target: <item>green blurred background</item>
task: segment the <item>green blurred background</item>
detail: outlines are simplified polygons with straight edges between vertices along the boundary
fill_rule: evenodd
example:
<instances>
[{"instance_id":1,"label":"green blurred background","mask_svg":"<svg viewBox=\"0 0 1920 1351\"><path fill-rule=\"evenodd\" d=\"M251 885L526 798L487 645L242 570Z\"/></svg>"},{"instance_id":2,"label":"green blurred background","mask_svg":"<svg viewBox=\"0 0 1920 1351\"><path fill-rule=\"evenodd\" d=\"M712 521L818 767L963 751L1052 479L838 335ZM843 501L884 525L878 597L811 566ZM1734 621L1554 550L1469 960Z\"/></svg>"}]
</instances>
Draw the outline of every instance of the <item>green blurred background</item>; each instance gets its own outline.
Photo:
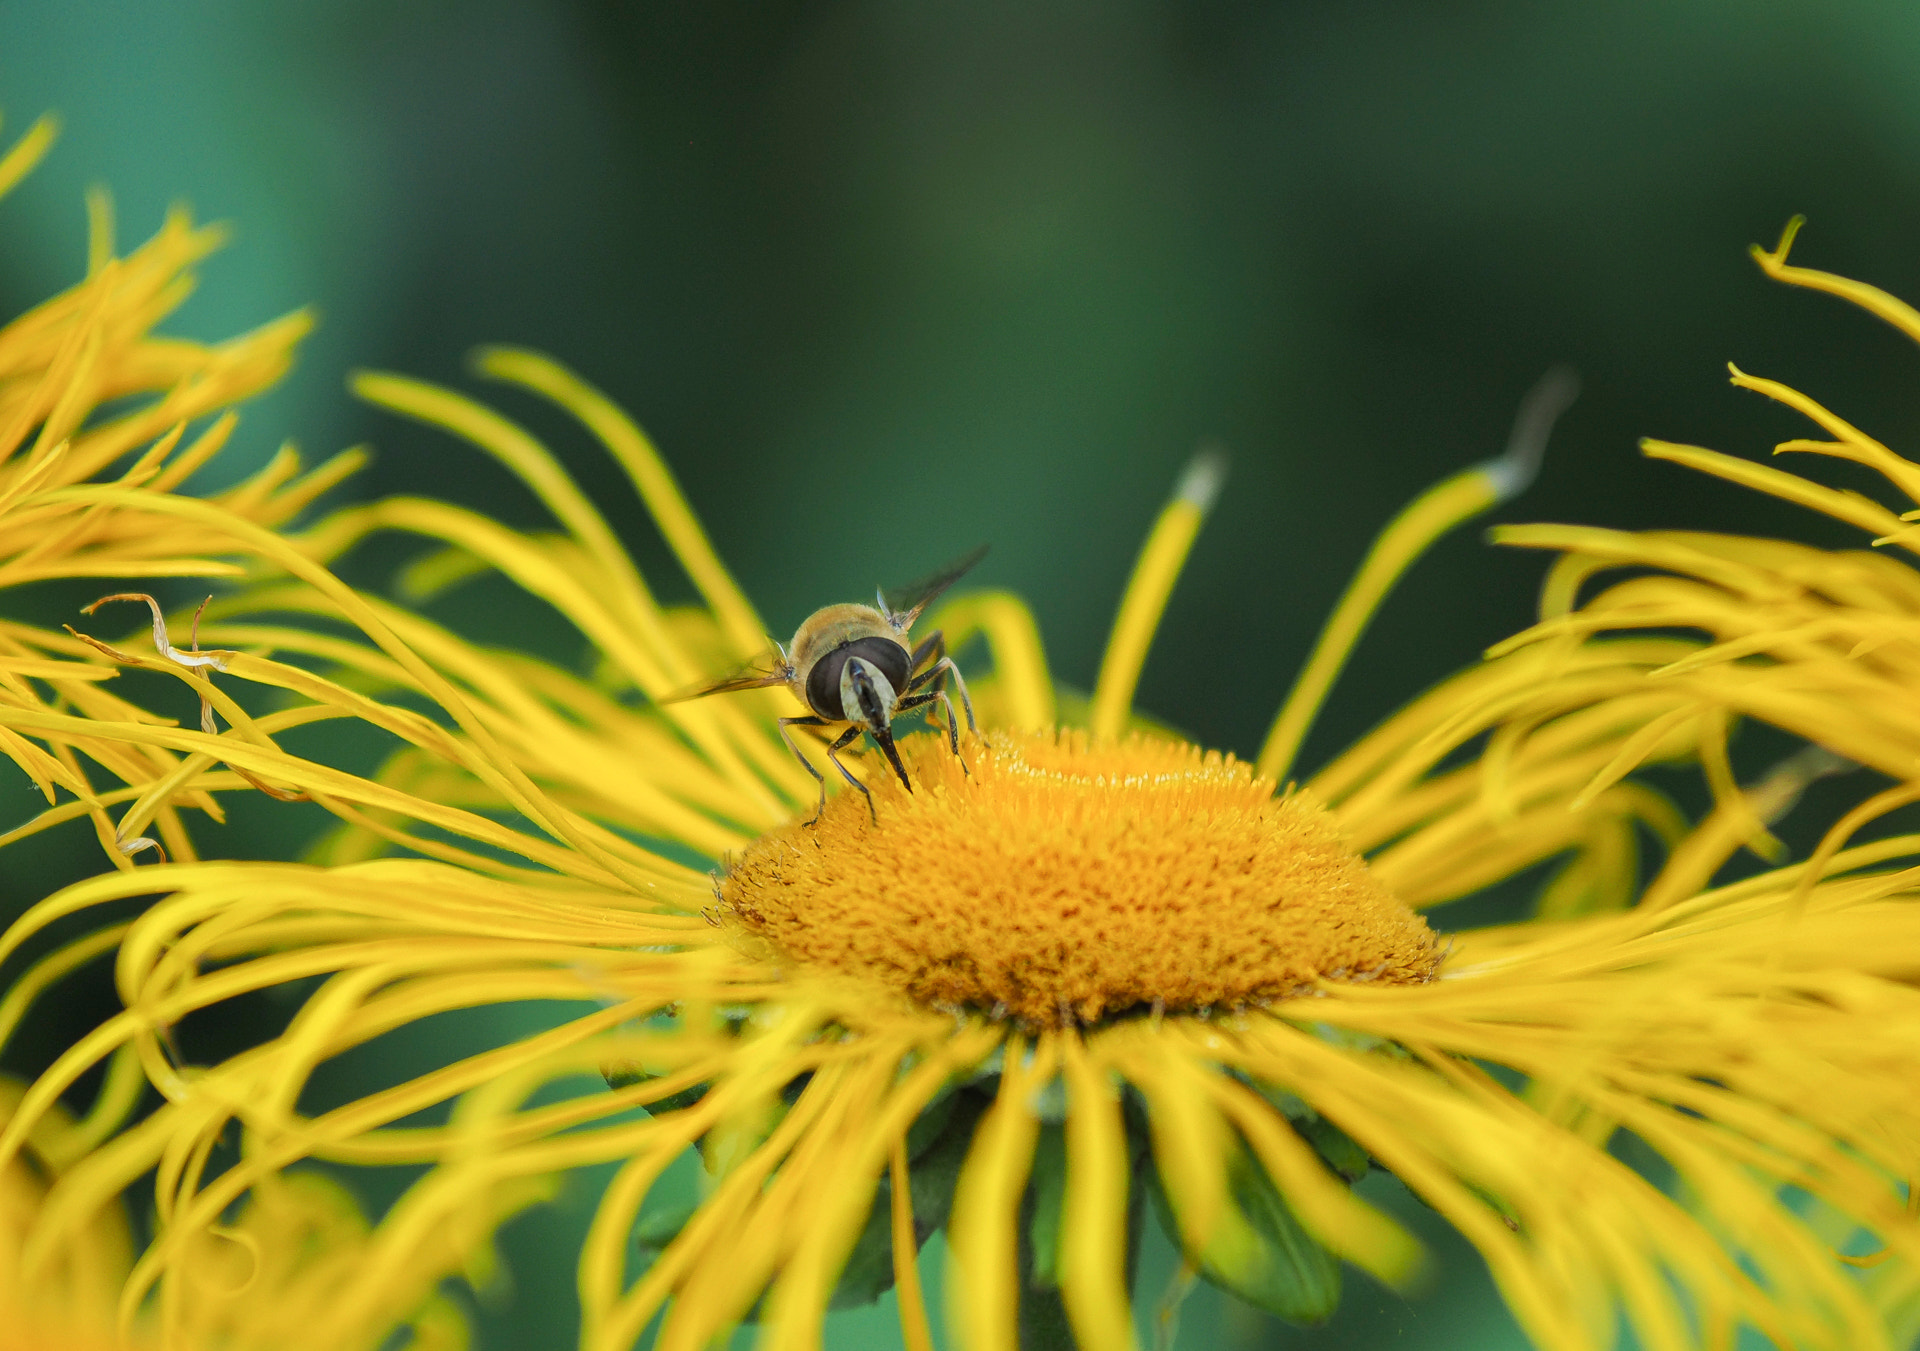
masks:
<instances>
[{"instance_id":1,"label":"green blurred background","mask_svg":"<svg viewBox=\"0 0 1920 1351\"><path fill-rule=\"evenodd\" d=\"M1217 440L1234 457L1231 486L1195 550L1141 684L1140 703L1211 745L1252 754L1294 668L1373 531L1415 491L1500 447L1519 396L1551 362L1572 361L1586 381L1536 487L1497 518L1783 531L1817 542L1851 542L1825 523L1635 455L1643 434L1756 455L1802 428L1793 416L1725 385L1725 360L1804 388L1897 448L1915 445L1910 344L1840 302L1767 284L1744 253L1798 211L1812 217L1795 258L1920 298L1920 11L1905 3L1160 3L615 5L584 0L0 3L0 102L14 131L48 108L66 122L55 156L0 207L0 312L15 314L84 270L83 188L111 185L126 246L146 237L175 198L239 231L173 328L213 339L310 302L323 320L295 376L249 411L228 478L293 436L314 456L365 440L379 455L354 492L431 492L543 525L528 496L472 452L351 402L342 378L361 365L462 382L469 348L500 340L545 348L601 385L648 426L770 624L783 634L816 605L916 576L983 539L994 547L976 577L1029 598L1061 680L1087 687L1140 536L1195 446ZM1387 605L1306 750L1310 768L1410 695L1527 620L1541 560L1488 549L1472 529L1438 547ZM1196 1297L1181 1345L1494 1347L1516 1338L1472 1255L1441 1237L1434 1289L1412 1300L1357 1287L1332 1329L1304 1334ZM565 1345L572 1314L570 1236L592 1198L587 1182L515 1231L515 1288L482 1313L484 1347ZM611 467L558 420L509 397L595 493L669 597L687 592ZM13 911L97 863L88 837L0 858L0 901ZM885 1312L835 1322L834 1347L894 1344ZM209 845L252 854L282 847L258 812ZM541 622L508 605L473 622L540 634ZM32 810L19 775L5 781L7 826Z\"/></svg>"}]
</instances>

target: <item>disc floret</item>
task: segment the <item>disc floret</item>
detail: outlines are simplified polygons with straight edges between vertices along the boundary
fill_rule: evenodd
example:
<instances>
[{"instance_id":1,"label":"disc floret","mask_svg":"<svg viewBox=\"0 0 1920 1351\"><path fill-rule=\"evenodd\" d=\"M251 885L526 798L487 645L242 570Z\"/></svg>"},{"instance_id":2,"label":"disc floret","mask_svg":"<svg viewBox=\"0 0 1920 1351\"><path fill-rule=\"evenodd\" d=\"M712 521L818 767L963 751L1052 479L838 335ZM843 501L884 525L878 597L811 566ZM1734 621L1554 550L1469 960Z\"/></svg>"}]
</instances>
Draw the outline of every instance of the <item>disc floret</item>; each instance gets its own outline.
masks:
<instances>
[{"instance_id":1,"label":"disc floret","mask_svg":"<svg viewBox=\"0 0 1920 1351\"><path fill-rule=\"evenodd\" d=\"M902 743L919 791L911 796L890 783L875 825L862 804L840 795L815 826L772 832L731 863L719 885L721 922L793 962L886 985L923 1006L980 1010L1038 1027L1093 1022L1132 1011L1193 1012L1263 1005L1339 981L1424 982L1440 961L1433 930L1373 877L1325 810L1304 792L1279 795L1240 760L1178 742L1140 738L1098 744L1079 732L1003 734L971 753L972 777L930 737Z\"/></svg>"}]
</instances>

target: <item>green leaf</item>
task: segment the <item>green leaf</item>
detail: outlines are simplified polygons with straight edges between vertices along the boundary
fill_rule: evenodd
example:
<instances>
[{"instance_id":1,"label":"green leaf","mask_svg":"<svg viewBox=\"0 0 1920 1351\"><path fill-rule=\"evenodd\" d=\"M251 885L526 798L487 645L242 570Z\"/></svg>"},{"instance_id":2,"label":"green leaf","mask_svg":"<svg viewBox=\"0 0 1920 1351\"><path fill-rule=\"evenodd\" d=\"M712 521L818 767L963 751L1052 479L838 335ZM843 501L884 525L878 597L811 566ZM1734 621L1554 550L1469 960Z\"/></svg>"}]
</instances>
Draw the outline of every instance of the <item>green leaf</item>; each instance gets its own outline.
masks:
<instances>
[{"instance_id":1,"label":"green leaf","mask_svg":"<svg viewBox=\"0 0 1920 1351\"><path fill-rule=\"evenodd\" d=\"M604 1066L601 1071L609 1089L620 1089L664 1077L633 1063ZM642 1106L652 1116L679 1110L697 1103L708 1092L709 1085L701 1083Z\"/></svg>"},{"instance_id":2,"label":"green leaf","mask_svg":"<svg viewBox=\"0 0 1920 1351\"><path fill-rule=\"evenodd\" d=\"M917 1243L922 1244L947 1223L959 1174L971 1143L974 1127L987 1102L979 1095L965 1090L935 1097L908 1131L909 1183ZM864 1226L846 1261L828 1306L834 1310L869 1304L894 1285L891 1218L892 1192L890 1176L881 1175ZM639 1230L662 1236L656 1246L665 1247L696 1207L689 1202L676 1221L664 1206L658 1220L644 1214L635 1241L645 1247ZM758 1302L743 1321L757 1322L760 1308Z\"/></svg>"},{"instance_id":3,"label":"green leaf","mask_svg":"<svg viewBox=\"0 0 1920 1351\"><path fill-rule=\"evenodd\" d=\"M1338 1308L1341 1292L1341 1269L1338 1259L1306 1233L1263 1167L1243 1150L1235 1165L1232 1178L1233 1198L1265 1242L1259 1259L1234 1276L1233 1292L1284 1319L1309 1324L1324 1322Z\"/></svg>"},{"instance_id":4,"label":"green leaf","mask_svg":"<svg viewBox=\"0 0 1920 1351\"><path fill-rule=\"evenodd\" d=\"M1309 1142L1323 1161L1351 1184L1363 1178L1370 1170L1370 1159L1366 1151L1336 1126L1315 1113L1293 1122L1295 1130Z\"/></svg>"},{"instance_id":5,"label":"green leaf","mask_svg":"<svg viewBox=\"0 0 1920 1351\"><path fill-rule=\"evenodd\" d=\"M1058 1125L1043 1125L1040 1129L1031 1168L1029 1186L1032 1197L1032 1211L1028 1232L1031 1254L1028 1284L1037 1290L1059 1286L1060 1236L1066 1179L1066 1148L1064 1128Z\"/></svg>"},{"instance_id":6,"label":"green leaf","mask_svg":"<svg viewBox=\"0 0 1920 1351\"><path fill-rule=\"evenodd\" d=\"M696 1196L689 1196L678 1200L665 1202L657 1207L644 1210L637 1221L633 1233L633 1242L642 1254L649 1257L670 1245L698 1209L701 1200Z\"/></svg>"},{"instance_id":7,"label":"green leaf","mask_svg":"<svg viewBox=\"0 0 1920 1351\"><path fill-rule=\"evenodd\" d=\"M948 1083L922 1110L909 1129L907 1140L907 1152L910 1163L916 1162L934 1145L939 1142L952 1119L960 1093L954 1084Z\"/></svg>"},{"instance_id":8,"label":"green leaf","mask_svg":"<svg viewBox=\"0 0 1920 1351\"><path fill-rule=\"evenodd\" d=\"M1236 1155L1228 1164L1230 1199L1244 1225L1232 1223L1233 1241L1211 1244L1207 1251L1188 1253L1207 1281L1288 1322L1311 1325L1326 1321L1338 1307L1341 1290L1340 1261L1305 1232L1264 1169L1243 1144L1236 1142ZM1179 1229L1156 1169L1149 1174L1150 1191L1164 1230L1178 1242Z\"/></svg>"},{"instance_id":9,"label":"green leaf","mask_svg":"<svg viewBox=\"0 0 1920 1351\"><path fill-rule=\"evenodd\" d=\"M917 1240L922 1243L947 1224L959 1175L972 1142L976 1124L990 1100L967 1090L933 1102L909 1134L910 1188ZM922 1122L935 1112L944 1118L938 1131L921 1148L915 1149L915 1137Z\"/></svg>"},{"instance_id":10,"label":"green leaf","mask_svg":"<svg viewBox=\"0 0 1920 1351\"><path fill-rule=\"evenodd\" d=\"M891 1185L883 1180L876 1193L864 1227L842 1270L829 1304L830 1309L841 1309L870 1303L894 1284L891 1232Z\"/></svg>"},{"instance_id":11,"label":"green leaf","mask_svg":"<svg viewBox=\"0 0 1920 1351\"><path fill-rule=\"evenodd\" d=\"M1286 1116L1296 1132L1309 1142L1326 1165L1352 1183L1365 1176L1371 1167L1371 1159L1361 1147L1335 1125L1324 1118L1301 1098L1287 1091L1244 1075L1236 1075Z\"/></svg>"},{"instance_id":12,"label":"green leaf","mask_svg":"<svg viewBox=\"0 0 1920 1351\"><path fill-rule=\"evenodd\" d=\"M986 1104L973 1093L944 1094L929 1103L908 1133L909 1186L917 1244L922 1244L948 1221L959 1174L972 1140L973 1128ZM890 1175L881 1176L866 1223L844 1267L828 1307L840 1309L869 1303L894 1285L891 1218L892 1190Z\"/></svg>"},{"instance_id":13,"label":"green leaf","mask_svg":"<svg viewBox=\"0 0 1920 1351\"><path fill-rule=\"evenodd\" d=\"M988 1101L976 1091L944 1092L932 1100L910 1128L907 1139L911 1198L917 1242L922 1244L947 1222L959 1174L971 1142L974 1128ZM890 1176L881 1176L864 1225L842 1272L828 1307L838 1309L868 1304L894 1285L891 1220L892 1190ZM699 1199L690 1197L643 1211L632 1237L643 1258L649 1260L672 1242L699 1207ZM617 1087L655 1077L639 1069L607 1071L609 1083ZM757 1322L760 1310L758 1301L743 1321ZM695 1102L706 1086L687 1091ZM657 1103L653 1110L669 1110Z\"/></svg>"},{"instance_id":14,"label":"green leaf","mask_svg":"<svg viewBox=\"0 0 1920 1351\"><path fill-rule=\"evenodd\" d=\"M948 1221L959 1174L972 1140L974 1128L989 1099L964 1089L935 1097L908 1130L910 1192L917 1243L922 1244ZM881 1175L865 1223L843 1269L828 1307L839 1309L868 1304L894 1285L891 1220L892 1189L889 1175ZM700 1197L686 1196L644 1209L633 1230L633 1243L645 1265L667 1247L698 1210ZM610 1082L620 1073L628 1084L655 1077L637 1069L607 1073ZM757 1322L761 1314L758 1300L742 1321Z\"/></svg>"}]
</instances>

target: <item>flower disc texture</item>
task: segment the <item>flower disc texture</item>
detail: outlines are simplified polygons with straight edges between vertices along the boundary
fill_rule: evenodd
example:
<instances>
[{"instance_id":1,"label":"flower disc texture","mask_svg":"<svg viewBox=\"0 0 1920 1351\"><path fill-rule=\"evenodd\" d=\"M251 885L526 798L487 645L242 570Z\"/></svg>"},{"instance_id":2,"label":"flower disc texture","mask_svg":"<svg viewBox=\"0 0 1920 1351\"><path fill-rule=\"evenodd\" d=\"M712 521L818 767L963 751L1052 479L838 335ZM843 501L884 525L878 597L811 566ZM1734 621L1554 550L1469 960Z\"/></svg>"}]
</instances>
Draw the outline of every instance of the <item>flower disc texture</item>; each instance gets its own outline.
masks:
<instances>
[{"instance_id":1,"label":"flower disc texture","mask_svg":"<svg viewBox=\"0 0 1920 1351\"><path fill-rule=\"evenodd\" d=\"M815 826L789 826L761 838L729 865L719 887L721 915L790 960L869 978L926 1007L987 1012L1034 1027L1092 1021L1126 1011L1237 1010L1312 990L1320 980L1425 981L1439 964L1436 939L1425 921L1385 891L1322 806L1299 794L1278 796L1244 764L1176 742L1140 738L1096 746L1084 735L1008 731L953 756L937 737L913 738L905 754L914 792L888 780L877 789L877 819L850 795L837 796Z\"/></svg>"}]
</instances>

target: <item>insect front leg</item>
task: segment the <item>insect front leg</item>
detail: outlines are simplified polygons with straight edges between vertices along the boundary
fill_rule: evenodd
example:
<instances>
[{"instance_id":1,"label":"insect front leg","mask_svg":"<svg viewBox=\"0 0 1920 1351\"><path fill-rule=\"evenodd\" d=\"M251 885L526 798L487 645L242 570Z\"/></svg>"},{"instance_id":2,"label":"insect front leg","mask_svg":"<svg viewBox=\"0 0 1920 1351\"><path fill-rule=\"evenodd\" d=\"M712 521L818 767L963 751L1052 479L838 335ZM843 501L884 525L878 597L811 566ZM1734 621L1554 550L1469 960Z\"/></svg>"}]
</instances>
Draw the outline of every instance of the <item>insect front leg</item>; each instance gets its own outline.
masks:
<instances>
[{"instance_id":1,"label":"insect front leg","mask_svg":"<svg viewBox=\"0 0 1920 1351\"><path fill-rule=\"evenodd\" d=\"M963 678L957 666L949 656L941 655L925 674L924 678L920 678L910 684L910 688L928 681L938 681L943 686L945 675L950 674L958 691L965 714L969 731L978 736L978 727L968 691ZM944 698L944 688L941 693Z\"/></svg>"},{"instance_id":2,"label":"insect front leg","mask_svg":"<svg viewBox=\"0 0 1920 1351\"><path fill-rule=\"evenodd\" d=\"M914 649L912 655L913 667L918 673L909 682L904 693L918 692L931 685L944 701L945 695L945 677L950 673L958 689L970 732L978 736L979 730L970 697L958 667L947 653L943 631L936 630ZM950 724L952 720L951 702L946 703ZM921 664L931 662L922 671Z\"/></svg>"},{"instance_id":3,"label":"insect front leg","mask_svg":"<svg viewBox=\"0 0 1920 1351\"><path fill-rule=\"evenodd\" d=\"M779 734L789 750L819 785L820 793L815 814L803 824L810 825L816 824L824 810L826 794L826 782L823 776L802 753L787 731L789 726L814 727L824 727L829 725L820 717L809 715L798 717L781 717L777 720Z\"/></svg>"},{"instance_id":4,"label":"insect front leg","mask_svg":"<svg viewBox=\"0 0 1920 1351\"><path fill-rule=\"evenodd\" d=\"M959 746L956 715L951 701L944 689L937 687L911 695L896 704L896 713L902 713L937 703L944 706L951 752L959 757ZM970 773L962 760L963 771ZM934 722L938 727L938 718Z\"/></svg>"},{"instance_id":5,"label":"insect front leg","mask_svg":"<svg viewBox=\"0 0 1920 1351\"><path fill-rule=\"evenodd\" d=\"M916 671L901 694L910 694L924 690L930 683L937 689L944 688L943 673L937 663L946 657L944 631L936 630L914 648L911 654L911 670ZM901 706L908 708L921 706L931 701L923 699ZM930 720L937 726L938 720L930 714Z\"/></svg>"},{"instance_id":6,"label":"insect front leg","mask_svg":"<svg viewBox=\"0 0 1920 1351\"><path fill-rule=\"evenodd\" d=\"M852 725L829 746L826 753L829 759L849 785L863 793L873 822L877 826L877 813L869 790L838 758L837 752L856 741L865 729L858 723ZM824 806L825 788L823 779L822 784L822 810Z\"/></svg>"}]
</instances>

